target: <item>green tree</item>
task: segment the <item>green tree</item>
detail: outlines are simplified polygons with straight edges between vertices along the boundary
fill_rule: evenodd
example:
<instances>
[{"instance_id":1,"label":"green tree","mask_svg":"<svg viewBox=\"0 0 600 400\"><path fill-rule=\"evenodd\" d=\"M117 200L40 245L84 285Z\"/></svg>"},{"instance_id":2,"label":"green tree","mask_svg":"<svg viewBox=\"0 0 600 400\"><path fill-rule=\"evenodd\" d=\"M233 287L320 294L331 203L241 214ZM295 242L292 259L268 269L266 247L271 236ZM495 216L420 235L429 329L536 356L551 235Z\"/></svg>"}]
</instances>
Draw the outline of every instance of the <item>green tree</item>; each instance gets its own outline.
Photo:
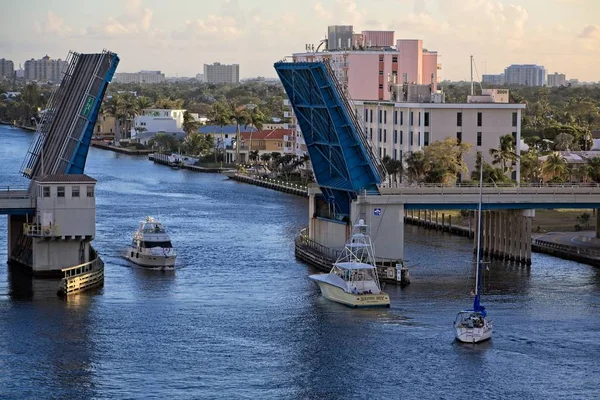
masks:
<instances>
[{"instance_id":1,"label":"green tree","mask_svg":"<svg viewBox=\"0 0 600 400\"><path fill-rule=\"evenodd\" d=\"M429 183L436 183L451 184L456 182L458 174L468 173L468 169L463 158L464 153L470 149L471 145L467 143L458 143L456 138L447 137L443 140L433 142L423 150L425 166L425 181Z\"/></svg>"},{"instance_id":2,"label":"green tree","mask_svg":"<svg viewBox=\"0 0 600 400\"><path fill-rule=\"evenodd\" d=\"M260 155L260 160L265 163L268 164L272 157L273 156L269 153L264 153Z\"/></svg>"},{"instance_id":3,"label":"green tree","mask_svg":"<svg viewBox=\"0 0 600 400\"><path fill-rule=\"evenodd\" d=\"M248 115L246 109L242 106L236 106L233 102L229 104L230 111L231 121L235 123L236 127L236 138L235 142L236 150L236 161L238 164L240 159L239 155L241 146L241 142L240 127L246 124L248 120Z\"/></svg>"},{"instance_id":4,"label":"green tree","mask_svg":"<svg viewBox=\"0 0 600 400\"><path fill-rule=\"evenodd\" d=\"M263 113L256 107L246 114L246 120L245 129L248 125L253 128L254 128L258 131L262 130L265 117ZM249 135L249 149L252 150L252 129Z\"/></svg>"},{"instance_id":5,"label":"green tree","mask_svg":"<svg viewBox=\"0 0 600 400\"><path fill-rule=\"evenodd\" d=\"M406 162L407 166L406 170L409 183L421 182L424 178L426 171L426 162L423 151L419 151L417 152L412 152L406 156Z\"/></svg>"},{"instance_id":6,"label":"green tree","mask_svg":"<svg viewBox=\"0 0 600 400\"><path fill-rule=\"evenodd\" d=\"M576 150L573 146L575 137L571 135L563 132L564 133L560 133L555 137L554 142L554 149L555 151L559 151Z\"/></svg>"},{"instance_id":7,"label":"green tree","mask_svg":"<svg viewBox=\"0 0 600 400\"><path fill-rule=\"evenodd\" d=\"M158 132L153 138L149 140L148 144L152 147L158 147L160 151L169 151L173 152L177 151L181 143L177 138L173 136L163 132Z\"/></svg>"},{"instance_id":8,"label":"green tree","mask_svg":"<svg viewBox=\"0 0 600 400\"><path fill-rule=\"evenodd\" d=\"M197 121L195 119L187 110L183 114L183 119L182 128L186 134L186 136L188 136L193 133L197 133L200 123Z\"/></svg>"},{"instance_id":9,"label":"green tree","mask_svg":"<svg viewBox=\"0 0 600 400\"><path fill-rule=\"evenodd\" d=\"M382 158L382 162L388 174L388 180L390 184L397 182L397 176L402 174L403 170L403 165L402 161L393 159L387 155Z\"/></svg>"},{"instance_id":10,"label":"green tree","mask_svg":"<svg viewBox=\"0 0 600 400\"><path fill-rule=\"evenodd\" d=\"M493 158L492 165L500 164L501 170L505 173L509 172L513 167L516 163L518 156L515 150L515 145L513 136L511 134L507 134L500 137L500 145L498 149L490 149L489 153Z\"/></svg>"},{"instance_id":11,"label":"green tree","mask_svg":"<svg viewBox=\"0 0 600 400\"><path fill-rule=\"evenodd\" d=\"M529 183L536 183L541 181L542 177L542 163L539 159L539 153L533 149L529 151L522 153L521 160L521 181Z\"/></svg>"},{"instance_id":12,"label":"green tree","mask_svg":"<svg viewBox=\"0 0 600 400\"><path fill-rule=\"evenodd\" d=\"M567 165L564 159L559 153L555 152L549 155L548 155L542 166L542 171L544 178L548 181L552 180L559 181L563 181L567 169Z\"/></svg>"},{"instance_id":13,"label":"green tree","mask_svg":"<svg viewBox=\"0 0 600 400\"><path fill-rule=\"evenodd\" d=\"M590 178L593 182L600 183L600 157L593 157L587 161L587 173Z\"/></svg>"}]
</instances>

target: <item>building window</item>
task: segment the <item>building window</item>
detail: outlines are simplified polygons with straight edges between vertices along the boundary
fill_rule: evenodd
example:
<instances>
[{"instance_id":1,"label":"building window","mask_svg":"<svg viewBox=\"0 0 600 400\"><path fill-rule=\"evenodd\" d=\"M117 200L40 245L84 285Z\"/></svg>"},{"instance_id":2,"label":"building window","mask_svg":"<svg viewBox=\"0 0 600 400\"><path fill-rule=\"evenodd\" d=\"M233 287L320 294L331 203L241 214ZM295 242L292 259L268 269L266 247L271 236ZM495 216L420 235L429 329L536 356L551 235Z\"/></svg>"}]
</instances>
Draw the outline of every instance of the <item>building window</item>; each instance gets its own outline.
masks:
<instances>
[{"instance_id":1,"label":"building window","mask_svg":"<svg viewBox=\"0 0 600 400\"><path fill-rule=\"evenodd\" d=\"M378 115L378 123L381 123L382 121L382 110L379 110Z\"/></svg>"},{"instance_id":2,"label":"building window","mask_svg":"<svg viewBox=\"0 0 600 400\"><path fill-rule=\"evenodd\" d=\"M398 57L397 56L393 56L392 58L392 62L395 63L399 62L398 61Z\"/></svg>"},{"instance_id":3,"label":"building window","mask_svg":"<svg viewBox=\"0 0 600 400\"><path fill-rule=\"evenodd\" d=\"M418 126L422 125L421 124L421 112L418 112Z\"/></svg>"},{"instance_id":4,"label":"building window","mask_svg":"<svg viewBox=\"0 0 600 400\"><path fill-rule=\"evenodd\" d=\"M396 144L397 144L398 135L398 131L396 130L394 130L393 137L393 143Z\"/></svg>"},{"instance_id":5,"label":"building window","mask_svg":"<svg viewBox=\"0 0 600 400\"><path fill-rule=\"evenodd\" d=\"M477 132L477 146L481 146L482 144L482 132Z\"/></svg>"},{"instance_id":6,"label":"building window","mask_svg":"<svg viewBox=\"0 0 600 400\"><path fill-rule=\"evenodd\" d=\"M380 128L378 131L378 141L381 142L382 140L382 131Z\"/></svg>"},{"instance_id":7,"label":"building window","mask_svg":"<svg viewBox=\"0 0 600 400\"><path fill-rule=\"evenodd\" d=\"M393 151L393 159L396 160L397 158L397 151L395 148Z\"/></svg>"},{"instance_id":8,"label":"building window","mask_svg":"<svg viewBox=\"0 0 600 400\"><path fill-rule=\"evenodd\" d=\"M365 110L364 119L365 122L368 122L368 112L369 111Z\"/></svg>"},{"instance_id":9,"label":"building window","mask_svg":"<svg viewBox=\"0 0 600 400\"><path fill-rule=\"evenodd\" d=\"M65 187L63 186L58 186L57 189L57 197L65 197Z\"/></svg>"},{"instance_id":10,"label":"building window","mask_svg":"<svg viewBox=\"0 0 600 400\"><path fill-rule=\"evenodd\" d=\"M400 125L403 125L403 111L400 111Z\"/></svg>"},{"instance_id":11,"label":"building window","mask_svg":"<svg viewBox=\"0 0 600 400\"><path fill-rule=\"evenodd\" d=\"M514 145L516 145L517 141L517 132L512 132L513 142Z\"/></svg>"},{"instance_id":12,"label":"building window","mask_svg":"<svg viewBox=\"0 0 600 400\"><path fill-rule=\"evenodd\" d=\"M100 128L101 128L99 124L97 127L97 133L100 133Z\"/></svg>"},{"instance_id":13,"label":"building window","mask_svg":"<svg viewBox=\"0 0 600 400\"><path fill-rule=\"evenodd\" d=\"M382 62L384 61L384 56L382 55L379 56L379 61Z\"/></svg>"},{"instance_id":14,"label":"building window","mask_svg":"<svg viewBox=\"0 0 600 400\"><path fill-rule=\"evenodd\" d=\"M379 84L379 89L383 89L383 84Z\"/></svg>"},{"instance_id":15,"label":"building window","mask_svg":"<svg viewBox=\"0 0 600 400\"><path fill-rule=\"evenodd\" d=\"M400 144L401 146L403 143L403 132L401 129L400 134L400 138L399 136Z\"/></svg>"},{"instance_id":16,"label":"building window","mask_svg":"<svg viewBox=\"0 0 600 400\"><path fill-rule=\"evenodd\" d=\"M380 146L379 151L379 156L381 159L382 155L382 149Z\"/></svg>"},{"instance_id":17,"label":"building window","mask_svg":"<svg viewBox=\"0 0 600 400\"><path fill-rule=\"evenodd\" d=\"M419 130L418 135L417 146L421 146L421 133Z\"/></svg>"},{"instance_id":18,"label":"building window","mask_svg":"<svg viewBox=\"0 0 600 400\"><path fill-rule=\"evenodd\" d=\"M414 132L412 131L410 131L410 146L413 146L413 142Z\"/></svg>"},{"instance_id":19,"label":"building window","mask_svg":"<svg viewBox=\"0 0 600 400\"><path fill-rule=\"evenodd\" d=\"M387 153L387 149L385 148L383 148L383 157L386 157Z\"/></svg>"},{"instance_id":20,"label":"building window","mask_svg":"<svg viewBox=\"0 0 600 400\"><path fill-rule=\"evenodd\" d=\"M399 159L401 162L403 158L403 154L401 149L399 152Z\"/></svg>"},{"instance_id":21,"label":"building window","mask_svg":"<svg viewBox=\"0 0 600 400\"><path fill-rule=\"evenodd\" d=\"M481 127L482 125L482 112L478 112L477 115L477 126Z\"/></svg>"},{"instance_id":22,"label":"building window","mask_svg":"<svg viewBox=\"0 0 600 400\"><path fill-rule=\"evenodd\" d=\"M462 112L457 112L457 126L460 127L462 126Z\"/></svg>"},{"instance_id":23,"label":"building window","mask_svg":"<svg viewBox=\"0 0 600 400\"><path fill-rule=\"evenodd\" d=\"M87 186L86 190L87 192L87 197L94 197L94 186Z\"/></svg>"},{"instance_id":24,"label":"building window","mask_svg":"<svg viewBox=\"0 0 600 400\"><path fill-rule=\"evenodd\" d=\"M381 76L383 75L383 71L381 69L379 72L380 77Z\"/></svg>"},{"instance_id":25,"label":"building window","mask_svg":"<svg viewBox=\"0 0 600 400\"><path fill-rule=\"evenodd\" d=\"M383 131L383 142L386 143L387 141L387 131L385 128Z\"/></svg>"},{"instance_id":26,"label":"building window","mask_svg":"<svg viewBox=\"0 0 600 400\"><path fill-rule=\"evenodd\" d=\"M80 197L80 190L79 186L72 186L71 189L71 197Z\"/></svg>"},{"instance_id":27,"label":"building window","mask_svg":"<svg viewBox=\"0 0 600 400\"><path fill-rule=\"evenodd\" d=\"M515 127L517 126L518 113L517 112L513 112L512 115L512 126Z\"/></svg>"},{"instance_id":28,"label":"building window","mask_svg":"<svg viewBox=\"0 0 600 400\"><path fill-rule=\"evenodd\" d=\"M398 120L397 117L398 117L398 113L395 109L394 114L394 125L396 125Z\"/></svg>"},{"instance_id":29,"label":"building window","mask_svg":"<svg viewBox=\"0 0 600 400\"><path fill-rule=\"evenodd\" d=\"M370 119L371 124L373 121L373 114L372 110L373 112L372 108L370 111L369 109Z\"/></svg>"},{"instance_id":30,"label":"building window","mask_svg":"<svg viewBox=\"0 0 600 400\"><path fill-rule=\"evenodd\" d=\"M383 113L383 123L386 124L387 124L387 110L384 110Z\"/></svg>"},{"instance_id":31,"label":"building window","mask_svg":"<svg viewBox=\"0 0 600 400\"><path fill-rule=\"evenodd\" d=\"M429 144L429 132L424 132L424 141L423 146L428 146Z\"/></svg>"},{"instance_id":32,"label":"building window","mask_svg":"<svg viewBox=\"0 0 600 400\"><path fill-rule=\"evenodd\" d=\"M49 198L50 196L50 187L46 186L44 186L42 191L43 193L43 197L45 198Z\"/></svg>"},{"instance_id":33,"label":"building window","mask_svg":"<svg viewBox=\"0 0 600 400\"><path fill-rule=\"evenodd\" d=\"M462 143L462 132L457 132L456 135L457 143L460 144Z\"/></svg>"},{"instance_id":34,"label":"building window","mask_svg":"<svg viewBox=\"0 0 600 400\"><path fill-rule=\"evenodd\" d=\"M370 139L372 142L373 138L372 128L369 128L370 132Z\"/></svg>"},{"instance_id":35,"label":"building window","mask_svg":"<svg viewBox=\"0 0 600 400\"><path fill-rule=\"evenodd\" d=\"M411 110L410 115L410 126L413 126L414 122L414 115L412 114L414 114Z\"/></svg>"},{"instance_id":36,"label":"building window","mask_svg":"<svg viewBox=\"0 0 600 400\"><path fill-rule=\"evenodd\" d=\"M424 115L424 125L425 127L429 127L429 122L430 124L429 117L429 112L425 112Z\"/></svg>"}]
</instances>

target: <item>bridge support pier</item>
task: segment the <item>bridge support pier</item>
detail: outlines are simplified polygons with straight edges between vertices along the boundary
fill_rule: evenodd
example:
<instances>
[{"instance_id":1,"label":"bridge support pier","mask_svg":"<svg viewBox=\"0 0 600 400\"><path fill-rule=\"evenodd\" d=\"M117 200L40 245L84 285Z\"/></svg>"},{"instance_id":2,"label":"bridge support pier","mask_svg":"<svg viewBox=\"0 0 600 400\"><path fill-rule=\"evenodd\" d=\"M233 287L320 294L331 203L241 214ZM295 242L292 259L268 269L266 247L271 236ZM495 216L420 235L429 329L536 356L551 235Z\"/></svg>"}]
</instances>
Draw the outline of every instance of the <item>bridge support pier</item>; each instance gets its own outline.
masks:
<instances>
[{"instance_id":1,"label":"bridge support pier","mask_svg":"<svg viewBox=\"0 0 600 400\"><path fill-rule=\"evenodd\" d=\"M531 241L532 219L535 214L535 210L504 210L502 211L485 211L482 216L482 247L484 254L492 258L511 261L522 264L531 265ZM477 238L475 234L474 244L476 248Z\"/></svg>"}]
</instances>

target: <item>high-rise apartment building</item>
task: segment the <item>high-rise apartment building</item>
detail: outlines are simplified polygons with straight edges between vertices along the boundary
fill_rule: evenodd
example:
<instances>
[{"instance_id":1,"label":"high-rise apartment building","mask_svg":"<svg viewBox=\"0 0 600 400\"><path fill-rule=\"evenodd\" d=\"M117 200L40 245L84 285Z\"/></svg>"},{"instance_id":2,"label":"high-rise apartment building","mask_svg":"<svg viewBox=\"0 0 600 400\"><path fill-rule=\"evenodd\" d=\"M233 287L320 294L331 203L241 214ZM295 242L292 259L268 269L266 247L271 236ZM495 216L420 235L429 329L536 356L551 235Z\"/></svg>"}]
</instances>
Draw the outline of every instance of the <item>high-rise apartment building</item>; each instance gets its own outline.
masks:
<instances>
[{"instance_id":1,"label":"high-rise apartment building","mask_svg":"<svg viewBox=\"0 0 600 400\"><path fill-rule=\"evenodd\" d=\"M567 84L566 75L564 74L560 74L555 72L554 74L549 74L548 77L548 85L549 87L553 87L566 86Z\"/></svg>"},{"instance_id":2,"label":"high-rise apartment building","mask_svg":"<svg viewBox=\"0 0 600 400\"><path fill-rule=\"evenodd\" d=\"M203 74L204 82L216 84L227 83L239 83L239 65L237 64L227 65L216 62L211 65L207 64L204 64Z\"/></svg>"},{"instance_id":3,"label":"high-rise apartment building","mask_svg":"<svg viewBox=\"0 0 600 400\"><path fill-rule=\"evenodd\" d=\"M67 62L60 59L54 60L47 55L40 59L36 60L32 59L25 62L24 73L24 78L28 81L50 82L57 83L61 81L62 77L62 73L67 66Z\"/></svg>"},{"instance_id":4,"label":"high-rise apartment building","mask_svg":"<svg viewBox=\"0 0 600 400\"><path fill-rule=\"evenodd\" d=\"M130 83L141 84L152 84L161 83L165 81L165 75L159 71L151 71L144 70L134 73L116 73L113 80L116 83L122 83L126 84Z\"/></svg>"},{"instance_id":5,"label":"high-rise apartment building","mask_svg":"<svg viewBox=\"0 0 600 400\"><path fill-rule=\"evenodd\" d=\"M424 49L422 40L397 40L395 48L366 47L362 50L340 50L317 52L297 53L293 54L293 61L319 61L328 60L341 84L347 91L350 98L358 100L391 100L392 94L389 85L395 83L409 83L431 85L432 93L437 90L439 64L437 52ZM383 41L389 42L389 36L382 35L378 37Z\"/></svg>"},{"instance_id":6,"label":"high-rise apartment building","mask_svg":"<svg viewBox=\"0 0 600 400\"><path fill-rule=\"evenodd\" d=\"M1 60L0 58L0 79L12 79L14 72L14 65L13 61L2 58Z\"/></svg>"},{"instance_id":7,"label":"high-rise apartment building","mask_svg":"<svg viewBox=\"0 0 600 400\"><path fill-rule=\"evenodd\" d=\"M513 64L505 69L505 83L508 85L543 86L546 84L546 71L543 66L532 64L517 65Z\"/></svg>"}]
</instances>

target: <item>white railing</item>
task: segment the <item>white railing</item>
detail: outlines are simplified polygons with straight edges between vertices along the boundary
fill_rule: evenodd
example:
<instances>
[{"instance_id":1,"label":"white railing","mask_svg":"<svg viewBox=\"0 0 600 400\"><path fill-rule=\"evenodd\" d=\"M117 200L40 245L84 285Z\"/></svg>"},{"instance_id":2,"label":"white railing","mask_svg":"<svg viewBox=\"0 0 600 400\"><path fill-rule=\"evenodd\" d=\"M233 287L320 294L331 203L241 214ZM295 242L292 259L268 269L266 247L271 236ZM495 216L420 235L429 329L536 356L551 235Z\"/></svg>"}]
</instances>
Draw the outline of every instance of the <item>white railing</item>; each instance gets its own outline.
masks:
<instances>
[{"instance_id":1,"label":"white railing","mask_svg":"<svg viewBox=\"0 0 600 400\"><path fill-rule=\"evenodd\" d=\"M63 296L67 296L70 294L83 291L90 288L102 285L104 281L104 264L97 253L92 249L90 253L94 258L92 261L71 267L61 269L64 275L59 286L58 295Z\"/></svg>"},{"instance_id":2,"label":"white railing","mask_svg":"<svg viewBox=\"0 0 600 400\"><path fill-rule=\"evenodd\" d=\"M29 197L28 189L25 187L6 186L4 187L0 187L0 199L24 199Z\"/></svg>"}]
</instances>

